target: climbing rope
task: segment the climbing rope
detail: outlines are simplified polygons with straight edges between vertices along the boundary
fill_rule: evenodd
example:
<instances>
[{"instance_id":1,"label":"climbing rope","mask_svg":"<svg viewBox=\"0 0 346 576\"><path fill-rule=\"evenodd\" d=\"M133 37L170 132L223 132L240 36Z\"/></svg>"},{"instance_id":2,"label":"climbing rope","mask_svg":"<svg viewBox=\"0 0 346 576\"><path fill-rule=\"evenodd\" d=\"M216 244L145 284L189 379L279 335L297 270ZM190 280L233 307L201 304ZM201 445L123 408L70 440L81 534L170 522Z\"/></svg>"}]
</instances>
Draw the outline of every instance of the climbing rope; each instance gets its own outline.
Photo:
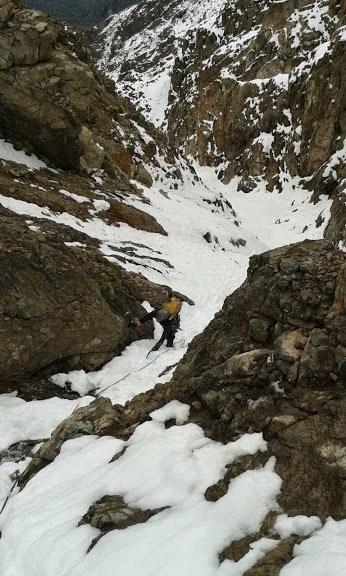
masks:
<instances>
[{"instance_id":1,"label":"climbing rope","mask_svg":"<svg viewBox=\"0 0 346 576\"><path fill-rule=\"evenodd\" d=\"M17 476L6 498L0 511L0 515L1 515L6 506L11 495L18 482L19 478L19 472L17 469L16 474Z\"/></svg>"},{"instance_id":2,"label":"climbing rope","mask_svg":"<svg viewBox=\"0 0 346 576\"><path fill-rule=\"evenodd\" d=\"M96 393L94 394L96 398L97 397L102 393L125 379L129 376L138 372L144 369L150 365L163 355L168 352L171 351L171 348L167 348L167 349L163 351L157 356L152 360L140 368L136 370L130 372L115 382L114 382L108 386L100 390ZM186 341L183 339L176 342L176 344L183 343ZM95 389L91 391L88 393L91 394L97 389Z\"/></svg>"},{"instance_id":3,"label":"climbing rope","mask_svg":"<svg viewBox=\"0 0 346 576\"><path fill-rule=\"evenodd\" d=\"M172 348L168 348L163 351L149 362L140 368L136 370L130 372L115 382L104 388L96 393L95 392L95 397L97 397L103 392L125 379L132 374L136 373L146 368L154 362L163 355L168 352L172 350ZM9 499L19 480L20 473L17 469L16 474L17 476L4 502L0 511L0 516L7 505ZM176 344L184 344L186 340L182 339L178 341L177 340ZM71 415L80 407L80 401L74 409ZM89 394L92 394L96 389L89 391Z\"/></svg>"},{"instance_id":4,"label":"climbing rope","mask_svg":"<svg viewBox=\"0 0 346 576\"><path fill-rule=\"evenodd\" d=\"M125 379L132 374L133 374L142 370L151 364L164 354L170 350L168 349L162 352L152 360L140 368L136 370L130 372L115 382L104 388L96 393L95 394L96 398L97 397L103 392Z\"/></svg>"}]
</instances>

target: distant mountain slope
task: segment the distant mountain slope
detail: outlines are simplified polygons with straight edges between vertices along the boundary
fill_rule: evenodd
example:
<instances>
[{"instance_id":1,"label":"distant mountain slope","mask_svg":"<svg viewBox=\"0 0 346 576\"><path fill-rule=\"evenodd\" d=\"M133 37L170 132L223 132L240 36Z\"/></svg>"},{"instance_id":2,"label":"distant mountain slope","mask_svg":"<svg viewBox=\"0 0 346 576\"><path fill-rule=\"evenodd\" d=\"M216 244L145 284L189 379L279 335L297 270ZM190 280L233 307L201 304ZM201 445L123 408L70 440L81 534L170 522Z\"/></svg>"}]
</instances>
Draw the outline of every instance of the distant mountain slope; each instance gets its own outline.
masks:
<instances>
[{"instance_id":1,"label":"distant mountain slope","mask_svg":"<svg viewBox=\"0 0 346 576\"><path fill-rule=\"evenodd\" d=\"M302 184L314 193L313 202L322 194L341 198L346 185L344 167L346 156L346 57L345 0L336 3L325 0L303 0L297 3L286 0L281 2L232 0L196 1L190 0L153 1L147 0L140 3L135 10L130 8L94 28L91 46L99 67L115 80L118 91L128 98L155 124L166 131L171 142L202 165L215 166L220 178L225 184L237 182L238 190L246 193L257 190L282 191L287 182ZM339 218L338 225L328 232L331 238L345 239L345 206L340 200L334 208Z\"/></svg>"},{"instance_id":2,"label":"distant mountain slope","mask_svg":"<svg viewBox=\"0 0 346 576\"><path fill-rule=\"evenodd\" d=\"M137 0L79 0L79 2L70 2L67 0L29 0L26 4L33 9L43 11L55 18L65 21L79 28L83 28L91 26L113 14L118 12L129 6L137 3Z\"/></svg>"}]
</instances>

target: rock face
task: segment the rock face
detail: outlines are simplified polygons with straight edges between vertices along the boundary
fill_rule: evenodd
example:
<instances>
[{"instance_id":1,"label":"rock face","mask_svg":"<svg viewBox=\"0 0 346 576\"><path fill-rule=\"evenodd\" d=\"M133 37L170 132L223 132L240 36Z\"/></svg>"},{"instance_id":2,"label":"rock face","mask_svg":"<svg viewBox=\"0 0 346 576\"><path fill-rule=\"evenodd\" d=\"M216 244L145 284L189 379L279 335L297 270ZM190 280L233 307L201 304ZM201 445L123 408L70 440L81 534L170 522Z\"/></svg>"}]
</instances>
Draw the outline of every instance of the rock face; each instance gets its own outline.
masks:
<instances>
[{"instance_id":1,"label":"rock face","mask_svg":"<svg viewBox=\"0 0 346 576\"><path fill-rule=\"evenodd\" d=\"M0 131L3 137L21 147L39 154L52 161L55 166L87 173L100 169L106 170L121 187L132 178L149 187L153 184L149 169L159 162L154 157L157 152L164 158L168 152L163 139L128 102L114 93L114 84L93 70L88 51L78 33L40 12L29 10L17 0L0 0Z\"/></svg>"},{"instance_id":2,"label":"rock face","mask_svg":"<svg viewBox=\"0 0 346 576\"><path fill-rule=\"evenodd\" d=\"M326 241L307 241L302 243L281 248L251 258L246 282L226 300L224 306L201 335L194 339L168 386L157 385L153 390L134 399L125 406L121 419L128 425L145 419L148 412L176 398L191 405L191 419L201 425L212 438L225 442L247 432L262 431L268 443L268 452L277 458L276 470L283 479L282 493L278 500L287 515L304 514L340 518L345 510L345 423L346 413L345 371L346 269L345 254ZM268 453L253 458L241 459L230 468L224 487L227 491L228 480L242 471L262 464Z\"/></svg>"},{"instance_id":3,"label":"rock face","mask_svg":"<svg viewBox=\"0 0 346 576\"><path fill-rule=\"evenodd\" d=\"M263 372L264 381L279 382L284 380L293 385L306 386L328 386L331 382L342 385L345 377L344 369L346 322L345 311L345 254L327 241L306 241L301 244L280 248L251 258L246 283L225 301L224 308L214 319L204 333L195 340L178 372L185 376L198 376L218 367L219 376L250 383L261 381Z\"/></svg>"},{"instance_id":4,"label":"rock face","mask_svg":"<svg viewBox=\"0 0 346 576\"><path fill-rule=\"evenodd\" d=\"M139 303L146 299L154 305L166 299L167 289L125 272L102 256L98 249L103 243L77 230L94 219L114 227L121 223L151 233L166 235L164 228L151 216L125 201L132 195L144 201L140 188L152 186L152 174L161 166L172 168L175 156L163 137L128 103L114 93L114 85L93 69L88 51L77 32L39 12L30 10L17 0L0 0L0 135L27 152L40 155L52 166L72 171L50 170L28 170L9 161L0 161L0 186L4 207L14 202L23 203L21 213L35 205L47 218L36 218L34 223L1 207L0 256L0 336L4 344L0 352L1 379L6 385L32 375L49 375L53 372L78 368L93 370L121 351L131 340L152 334L150 325L129 333L123 318L127 310L138 316L144 313ZM122 263L137 257L137 247L131 243L119 242L114 259ZM58 225L58 213L63 221L67 213L76 226ZM181 174L176 172L165 177L176 187ZM153 259L160 258L157 251Z\"/></svg>"},{"instance_id":5,"label":"rock face","mask_svg":"<svg viewBox=\"0 0 346 576\"><path fill-rule=\"evenodd\" d=\"M13 217L8 218L2 213L0 270L0 331L3 344L0 354L3 380L29 375L52 364L78 366L92 369L109 359L115 351L123 346L128 338L126 326L121 317L125 312L131 297L122 285L120 272L90 258L79 255L60 242L51 242L42 234L34 234ZM109 285L116 295L117 306L112 306L104 295Z\"/></svg>"},{"instance_id":6,"label":"rock face","mask_svg":"<svg viewBox=\"0 0 346 576\"><path fill-rule=\"evenodd\" d=\"M167 287L150 283L144 278L127 272L104 258L98 250L98 242L79 232L48 222L40 221L40 228L31 229L23 217L14 215L1 208L0 249L0 333L2 345L0 352L1 382L15 382L38 373L49 375L55 372L79 368L93 370L112 358L134 339L151 336L151 327L147 324L137 331L129 330L124 320L125 313L130 310L136 316L146 313L139 303L146 300L155 305L167 299ZM24 198L32 195L32 188L23 185L11 194ZM50 208L63 208L61 197L52 193L50 197ZM0 181L6 185L7 180L0 175ZM4 185L2 193L9 191Z\"/></svg>"}]
</instances>

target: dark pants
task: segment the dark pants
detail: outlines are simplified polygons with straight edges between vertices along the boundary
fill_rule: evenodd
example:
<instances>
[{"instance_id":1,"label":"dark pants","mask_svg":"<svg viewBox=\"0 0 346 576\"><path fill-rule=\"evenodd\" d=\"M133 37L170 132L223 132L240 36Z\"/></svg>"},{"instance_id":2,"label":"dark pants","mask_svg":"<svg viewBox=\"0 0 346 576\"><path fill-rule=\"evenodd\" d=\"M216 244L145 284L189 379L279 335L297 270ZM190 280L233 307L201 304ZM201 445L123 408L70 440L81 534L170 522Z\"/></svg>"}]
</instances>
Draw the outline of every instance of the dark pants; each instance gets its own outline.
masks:
<instances>
[{"instance_id":1,"label":"dark pants","mask_svg":"<svg viewBox=\"0 0 346 576\"><path fill-rule=\"evenodd\" d=\"M179 328L179 324L180 322L178 314L176 317L175 315L172 325L172 329L166 340L167 344L167 347L172 347L174 342L174 340L176 333Z\"/></svg>"}]
</instances>

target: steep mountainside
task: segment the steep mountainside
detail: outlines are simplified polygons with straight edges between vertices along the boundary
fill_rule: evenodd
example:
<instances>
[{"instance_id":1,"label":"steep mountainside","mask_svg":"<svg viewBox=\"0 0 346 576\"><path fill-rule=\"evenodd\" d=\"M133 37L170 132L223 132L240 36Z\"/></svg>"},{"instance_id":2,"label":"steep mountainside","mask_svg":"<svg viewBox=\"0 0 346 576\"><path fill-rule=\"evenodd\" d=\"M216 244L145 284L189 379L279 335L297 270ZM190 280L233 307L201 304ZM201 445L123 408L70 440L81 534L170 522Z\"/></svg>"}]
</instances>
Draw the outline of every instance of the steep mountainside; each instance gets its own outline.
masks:
<instances>
[{"instance_id":1,"label":"steep mountainside","mask_svg":"<svg viewBox=\"0 0 346 576\"><path fill-rule=\"evenodd\" d=\"M81 34L16 0L0 0L0 393L0 576L84 576L124 574L151 576L341 576L345 570L346 267L345 204L346 115L345 108L345 0L267 0L147 0L102 23L92 33L99 66L116 81L95 70ZM127 313L141 317L152 307L159 307L172 291L182 300L181 327L173 346L152 350L161 328L156 322L134 328Z\"/></svg>"},{"instance_id":2,"label":"steep mountainside","mask_svg":"<svg viewBox=\"0 0 346 576\"><path fill-rule=\"evenodd\" d=\"M345 210L343 195L345 190L346 82L345 44L346 40L345 1L310 0L270 2L253 0L220 0L196 2L185 0L181 2L147 1L99 25L93 32L92 48L100 68L116 80L117 89L132 100L154 123L166 130L171 143L203 165L215 166L222 182L237 184L238 190L246 193L264 188L270 191L281 191L288 183L299 184L312 191L314 202L323 193L335 199L333 210L336 219L326 232L330 239L345 240Z\"/></svg>"},{"instance_id":3,"label":"steep mountainside","mask_svg":"<svg viewBox=\"0 0 346 576\"><path fill-rule=\"evenodd\" d=\"M117 181L120 188L129 189L129 180L136 180L147 186L151 185L152 179L145 165L151 165L155 170L161 161L166 164L172 161L174 154L160 133L139 114L132 105L114 92L114 85L94 70L87 50L79 33L50 18L43 13L29 10L21 2L2 2L0 16L0 121L1 135L19 147L39 154L58 167L76 170L81 173L89 174L94 170L103 169Z\"/></svg>"},{"instance_id":4,"label":"steep mountainside","mask_svg":"<svg viewBox=\"0 0 346 576\"><path fill-rule=\"evenodd\" d=\"M33 171L11 161L15 150L0 164L1 206L0 257L1 278L0 333L6 345L0 353L1 377L3 381L16 381L49 366L66 369L76 367L95 368L114 356L130 339L123 317L127 309L139 314L140 304L150 293L150 301L166 297L166 291L122 273L118 265L111 266L97 248L102 242L102 234L96 242L92 219L111 227L120 223L163 237L168 234L155 218L131 204L134 198L144 205L143 190L152 186L154 178L174 190L185 178L198 181L194 172L181 158L176 165L174 152L166 143L166 139L135 110L132 105L114 93L113 85L94 70L86 48L77 32L39 12L30 10L18 1L0 0L0 136L30 154L39 154L50 166L41 161L37 165L43 170ZM21 214L20 204L26 213L35 213L33 206L40 207L35 216L56 220L56 224L45 222L31 228L23 216L8 215L8 209ZM120 260L127 261L127 251L134 255L137 249L117 242ZM82 229L90 223L91 238L83 234ZM69 214L71 228L63 224L64 214ZM65 242L72 243L79 254L66 248ZM88 254L84 253L83 246L88 246Z\"/></svg>"},{"instance_id":5,"label":"steep mountainside","mask_svg":"<svg viewBox=\"0 0 346 576\"><path fill-rule=\"evenodd\" d=\"M209 503L221 501L228 491L230 485L240 474L262 469L271 457L275 457L275 469L283 481L277 500L279 507L271 512L258 530L250 534L244 530L241 537L219 550L219 560L243 561L255 541L275 538L275 521L280 511L292 518L317 517L324 523L329 517L340 521L345 515L345 480L346 354L346 273L345 254L326 240L303 242L252 257L247 278L242 286L227 298L223 307L202 334L194 339L169 384L157 384L154 389L137 396L123 407L113 406L103 397L68 417L36 454L20 479L21 487L58 457L63 442L82 434L113 435L117 437L132 433L140 423L148 424L148 413L152 418L158 409L177 399L190 407L189 422L202 426L209 438L226 444L247 434L262 433L267 443L267 450L254 455L240 456L226 469L222 478L205 491L204 497ZM298 531L283 536L274 552L269 552L248 570L239 569L238 576L282 576L281 569L291 560L295 544L302 542ZM106 496L92 505L83 521L100 529L102 534L124 527L117 511L122 503L117 496ZM133 520L134 511L129 507L125 524L142 523L141 515ZM320 573L329 576L338 574L331 569ZM292 571L293 576L306 573Z\"/></svg>"}]
</instances>

